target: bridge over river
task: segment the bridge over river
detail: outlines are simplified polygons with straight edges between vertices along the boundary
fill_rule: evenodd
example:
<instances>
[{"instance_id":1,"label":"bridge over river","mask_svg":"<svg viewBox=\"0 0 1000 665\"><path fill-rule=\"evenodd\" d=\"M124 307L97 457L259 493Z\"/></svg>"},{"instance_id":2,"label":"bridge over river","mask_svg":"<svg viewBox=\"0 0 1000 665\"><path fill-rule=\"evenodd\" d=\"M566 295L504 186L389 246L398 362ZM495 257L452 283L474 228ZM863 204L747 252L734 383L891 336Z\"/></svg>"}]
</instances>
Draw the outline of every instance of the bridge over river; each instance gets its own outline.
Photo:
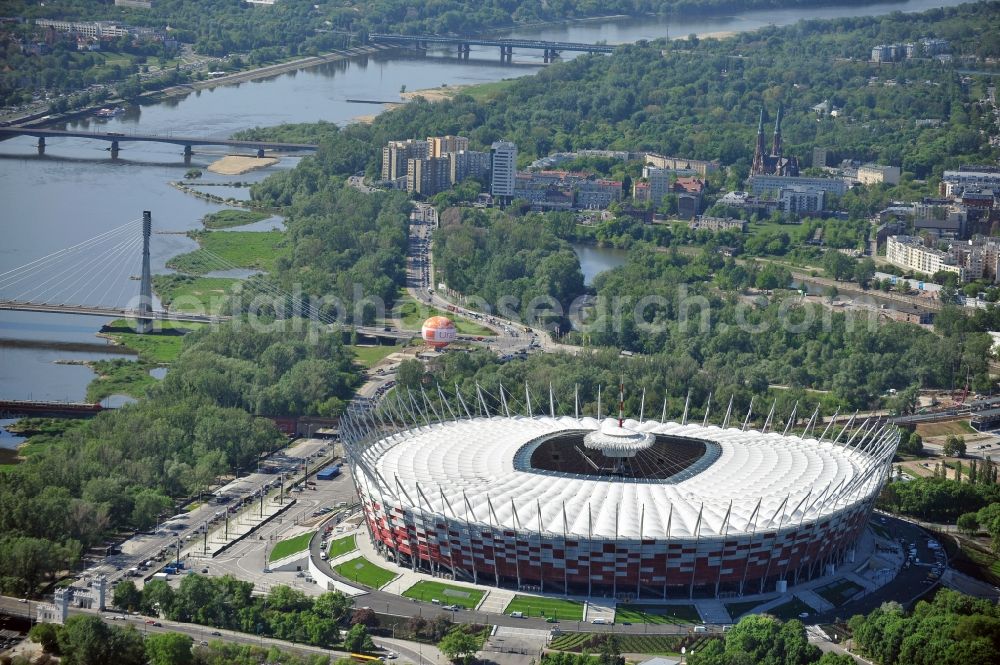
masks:
<instances>
[{"instance_id":1,"label":"bridge over river","mask_svg":"<svg viewBox=\"0 0 1000 665\"><path fill-rule=\"evenodd\" d=\"M179 145L183 146L185 159L189 159L193 152L193 146L214 145L255 150L258 157L263 157L266 150L285 152L294 151L314 151L319 147L315 144L306 144L268 141L231 139L178 135L161 135L134 133L100 132L52 129L20 126L0 127L0 140L23 135L37 138L39 153L43 155L47 139L56 138L84 138L111 142L111 157L116 158L121 142L153 142Z\"/></svg>"}]
</instances>

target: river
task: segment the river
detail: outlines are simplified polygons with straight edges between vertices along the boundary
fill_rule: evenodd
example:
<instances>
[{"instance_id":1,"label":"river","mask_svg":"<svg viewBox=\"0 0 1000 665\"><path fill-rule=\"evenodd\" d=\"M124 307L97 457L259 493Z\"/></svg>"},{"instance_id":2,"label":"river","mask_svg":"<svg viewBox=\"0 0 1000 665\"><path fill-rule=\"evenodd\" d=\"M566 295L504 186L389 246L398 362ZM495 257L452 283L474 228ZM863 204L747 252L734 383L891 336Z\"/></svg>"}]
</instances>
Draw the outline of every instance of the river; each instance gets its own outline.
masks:
<instances>
[{"instance_id":1,"label":"river","mask_svg":"<svg viewBox=\"0 0 1000 665\"><path fill-rule=\"evenodd\" d=\"M0 199L4 201L5 241L0 247L0 273L84 240L141 216L141 210L152 210L155 232L181 232L198 228L201 217L221 207L177 191L166 183L181 178L190 167L203 169L223 153L219 150L199 150L190 165L185 165L178 146L152 143L124 144L119 161L111 162L104 144L81 139L49 139L44 157L37 154L34 138L21 137L0 143ZM542 67L541 56L515 51L513 64L501 64L494 49L474 49L467 61L437 50L423 56L400 53L368 56L253 81L201 91L134 109L111 120L83 119L67 125L107 132L225 136L248 127L323 120L344 124L357 117L379 111L382 107L348 102L347 98L394 100L404 84L408 90L493 81L530 74ZM4 339L94 341L100 319L63 315L0 312L0 397L12 399L81 399L92 374L85 367L53 364L56 359L96 359L104 354L13 348ZM746 31L772 24L785 25L805 16L797 10L745 12L723 17L643 17L528 27L514 31L513 36L560 41L606 41L617 44L645 39ZM833 5L809 11L810 18L885 14L961 4L958 0L910 0L862 7ZM155 235L152 240L153 272L163 272L166 259L196 246L182 234ZM205 181L223 183L256 181L277 170L294 167L297 158L284 158L280 164L265 171L230 177L205 174ZM122 283L121 290L137 289L137 282ZM272 228L273 220L255 228Z\"/></svg>"}]
</instances>

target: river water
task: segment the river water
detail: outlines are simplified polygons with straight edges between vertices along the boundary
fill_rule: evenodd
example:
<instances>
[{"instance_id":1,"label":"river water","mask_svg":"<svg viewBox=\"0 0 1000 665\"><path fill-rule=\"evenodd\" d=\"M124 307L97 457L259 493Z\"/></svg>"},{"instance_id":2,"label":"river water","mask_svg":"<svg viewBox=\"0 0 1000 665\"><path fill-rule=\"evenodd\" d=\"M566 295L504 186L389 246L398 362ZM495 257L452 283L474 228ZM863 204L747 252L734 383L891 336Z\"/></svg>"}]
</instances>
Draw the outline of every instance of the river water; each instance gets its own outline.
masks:
<instances>
[{"instance_id":1,"label":"river water","mask_svg":"<svg viewBox=\"0 0 1000 665\"><path fill-rule=\"evenodd\" d=\"M4 241L0 246L0 273L80 242L139 217L143 210L152 210L155 233L151 245L153 272L164 272L167 258L195 248L195 243L178 232L199 228L201 217L222 207L176 191L166 183L181 179L188 168L204 168L223 153L209 148L196 153L190 165L184 165L179 146L151 143L125 143L118 161L109 160L105 144L81 139L49 139L44 156L38 156L34 139L21 137L0 143L0 198L3 202ZM542 65L540 55L516 51L513 64L502 64L494 49L475 49L466 61L440 50L421 56L398 53L374 55L191 94L135 109L111 120L82 119L67 126L108 132L224 136L248 127L325 120L341 124L381 110L380 106L352 103L346 99L396 100L403 85L412 90L448 85L481 83L531 74ZM64 315L0 312L0 398L80 400L92 375L85 367L53 363L60 359L98 359L104 354L16 348L3 340L49 340L94 342L101 319ZM745 31L768 25L785 25L807 16L795 10L746 12L726 17L647 17L528 27L511 35L557 41L624 43L644 39ZM809 11L808 18L873 15L961 4L958 0L911 0L864 6L830 6ZM229 177L205 173L204 180L217 183L252 182L295 165L296 158L286 158L266 171ZM205 191L226 195L246 196L246 188L206 187ZM122 274L138 274L139 258L123 259ZM112 294L137 292L137 281L118 283ZM254 228L271 229L276 222L270 220ZM605 258L613 265L620 257ZM113 294L102 302L113 304Z\"/></svg>"}]
</instances>

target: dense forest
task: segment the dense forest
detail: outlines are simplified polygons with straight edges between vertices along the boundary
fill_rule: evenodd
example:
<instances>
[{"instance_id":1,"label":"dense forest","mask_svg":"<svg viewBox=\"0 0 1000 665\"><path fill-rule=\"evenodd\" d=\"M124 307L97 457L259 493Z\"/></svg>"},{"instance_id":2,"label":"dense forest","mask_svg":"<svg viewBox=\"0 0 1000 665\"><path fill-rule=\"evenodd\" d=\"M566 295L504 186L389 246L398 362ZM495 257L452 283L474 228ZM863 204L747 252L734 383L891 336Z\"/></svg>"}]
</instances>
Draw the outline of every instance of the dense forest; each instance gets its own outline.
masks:
<instances>
[{"instance_id":1,"label":"dense forest","mask_svg":"<svg viewBox=\"0 0 1000 665\"><path fill-rule=\"evenodd\" d=\"M583 293L583 277L578 260L570 245L539 224L537 217L490 215L485 211L472 209L453 209L442 216L440 229L435 233L436 268L450 288L469 296L476 296L491 304L497 304L505 297L513 297L518 318L529 318L528 308L534 301L540 309L549 310L547 303L553 298L566 312L573 300Z\"/></svg>"},{"instance_id":2,"label":"dense forest","mask_svg":"<svg viewBox=\"0 0 1000 665\"><path fill-rule=\"evenodd\" d=\"M38 449L20 464L3 469L0 496L0 583L4 592L31 593L53 573L73 567L85 549L101 543L106 535L124 529L148 529L164 514L173 514L176 499L199 494L220 476L251 468L262 453L278 449L284 440L270 420L250 415L317 414L336 415L353 392L357 379L352 354L335 334L308 340L309 331L291 325L269 332L256 332L244 321L236 320L215 330L205 329L192 333L185 341L185 350L164 379L139 403L102 414L59 435L34 440Z\"/></svg>"},{"instance_id":3,"label":"dense forest","mask_svg":"<svg viewBox=\"0 0 1000 665\"><path fill-rule=\"evenodd\" d=\"M326 174L339 172L339 162L346 157L329 147L326 139L318 157L305 159L294 170L277 174L252 187L253 197L269 206L285 206L288 243L294 248L290 256L279 258L274 273L261 279L276 282L286 291L300 290L308 298L312 298L323 315L337 318L341 321L369 325L385 315L378 303L390 304L394 301L399 287L404 285L408 219L411 204L404 192L366 194L349 187L339 178L331 178Z\"/></svg>"}]
</instances>

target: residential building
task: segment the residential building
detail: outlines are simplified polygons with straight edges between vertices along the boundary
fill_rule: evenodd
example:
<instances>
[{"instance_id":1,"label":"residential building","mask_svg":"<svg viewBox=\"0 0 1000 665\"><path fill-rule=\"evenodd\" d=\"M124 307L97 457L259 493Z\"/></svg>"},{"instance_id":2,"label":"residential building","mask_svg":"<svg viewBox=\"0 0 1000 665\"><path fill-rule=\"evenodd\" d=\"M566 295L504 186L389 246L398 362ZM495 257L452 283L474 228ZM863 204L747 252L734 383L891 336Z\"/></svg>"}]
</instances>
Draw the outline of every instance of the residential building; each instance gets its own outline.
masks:
<instances>
[{"instance_id":1,"label":"residential building","mask_svg":"<svg viewBox=\"0 0 1000 665\"><path fill-rule=\"evenodd\" d=\"M517 148L514 143L502 140L491 144L491 194L495 197L510 200L514 195L517 159Z\"/></svg>"},{"instance_id":2,"label":"residential building","mask_svg":"<svg viewBox=\"0 0 1000 665\"><path fill-rule=\"evenodd\" d=\"M977 189L988 188L1000 190L1000 169L982 170L969 170L961 169L956 171L950 170L943 171L942 184L945 196L957 196L967 189Z\"/></svg>"},{"instance_id":3,"label":"residential building","mask_svg":"<svg viewBox=\"0 0 1000 665\"><path fill-rule=\"evenodd\" d=\"M822 168L827 166L828 152L828 148L814 147L812 157L812 166L815 167Z\"/></svg>"},{"instance_id":4,"label":"residential building","mask_svg":"<svg viewBox=\"0 0 1000 665\"><path fill-rule=\"evenodd\" d=\"M461 182L467 178L483 178L490 172L491 162L491 154L487 152L463 150L446 154L450 160L450 181L453 185Z\"/></svg>"},{"instance_id":5,"label":"residential building","mask_svg":"<svg viewBox=\"0 0 1000 665\"><path fill-rule=\"evenodd\" d=\"M899 167L887 166L871 164L867 164L858 168L857 175L857 180L865 185L888 184L895 185L899 183L901 173Z\"/></svg>"},{"instance_id":6,"label":"residential building","mask_svg":"<svg viewBox=\"0 0 1000 665\"><path fill-rule=\"evenodd\" d=\"M818 213L824 209L824 194L823 190L807 187L792 187L780 190L778 197L778 209L791 215L797 215L805 213Z\"/></svg>"},{"instance_id":7,"label":"residential building","mask_svg":"<svg viewBox=\"0 0 1000 665\"><path fill-rule=\"evenodd\" d=\"M438 158L442 157L450 153L456 153L469 150L469 139L465 137L448 135L441 137L427 137L428 151L427 157Z\"/></svg>"},{"instance_id":8,"label":"residential building","mask_svg":"<svg viewBox=\"0 0 1000 665\"><path fill-rule=\"evenodd\" d=\"M886 258L890 263L906 270L911 270L928 275L932 275L940 271L954 272L958 276L960 281L966 281L966 269L957 262L951 254L935 248L925 246L922 239L918 237L901 235L888 237L886 245Z\"/></svg>"},{"instance_id":9,"label":"residential building","mask_svg":"<svg viewBox=\"0 0 1000 665\"><path fill-rule=\"evenodd\" d=\"M968 210L964 205L957 204L947 199L931 199L925 198L922 202L914 204L910 208L915 232L926 232L939 238L954 239L964 238L967 234Z\"/></svg>"},{"instance_id":10,"label":"residential building","mask_svg":"<svg viewBox=\"0 0 1000 665\"><path fill-rule=\"evenodd\" d=\"M733 230L742 233L747 233L749 223L745 220L737 219L729 217L716 217L700 215L689 221L689 227L693 230L700 230L702 229L717 232L728 230Z\"/></svg>"},{"instance_id":11,"label":"residential building","mask_svg":"<svg viewBox=\"0 0 1000 665\"><path fill-rule=\"evenodd\" d=\"M622 182L605 179L587 180L579 180L572 185L575 192L574 207L588 209L606 209L611 202L620 200L622 196Z\"/></svg>"},{"instance_id":12,"label":"residential building","mask_svg":"<svg viewBox=\"0 0 1000 665\"><path fill-rule=\"evenodd\" d=\"M750 214L756 213L762 215L769 215L778 209L778 205L777 201L771 200L764 200L747 192L737 191L732 191L727 193L718 199L717 203L737 210L743 210Z\"/></svg>"},{"instance_id":13,"label":"residential building","mask_svg":"<svg viewBox=\"0 0 1000 665\"><path fill-rule=\"evenodd\" d=\"M407 167L409 160L428 158L428 142L419 140L409 139L400 141L391 141L383 148L382 171L382 181L391 181L407 175Z\"/></svg>"},{"instance_id":14,"label":"residential building","mask_svg":"<svg viewBox=\"0 0 1000 665\"><path fill-rule=\"evenodd\" d=\"M848 186L842 179L824 178L796 177L772 175L752 175L749 179L750 189L752 193L759 196L768 193L776 195L783 189L806 189L819 190L825 193L840 196L847 192Z\"/></svg>"},{"instance_id":15,"label":"residential building","mask_svg":"<svg viewBox=\"0 0 1000 665\"><path fill-rule=\"evenodd\" d=\"M708 174L719 170L720 164L716 161L711 161L697 160L686 158L665 156L654 153L645 153L644 160L646 166L668 171L681 172L688 171L695 172L703 178Z\"/></svg>"},{"instance_id":16,"label":"residential building","mask_svg":"<svg viewBox=\"0 0 1000 665\"><path fill-rule=\"evenodd\" d=\"M406 176L407 180L407 191L425 196L431 196L446 189L450 186L450 161L449 157L408 159Z\"/></svg>"}]
</instances>

